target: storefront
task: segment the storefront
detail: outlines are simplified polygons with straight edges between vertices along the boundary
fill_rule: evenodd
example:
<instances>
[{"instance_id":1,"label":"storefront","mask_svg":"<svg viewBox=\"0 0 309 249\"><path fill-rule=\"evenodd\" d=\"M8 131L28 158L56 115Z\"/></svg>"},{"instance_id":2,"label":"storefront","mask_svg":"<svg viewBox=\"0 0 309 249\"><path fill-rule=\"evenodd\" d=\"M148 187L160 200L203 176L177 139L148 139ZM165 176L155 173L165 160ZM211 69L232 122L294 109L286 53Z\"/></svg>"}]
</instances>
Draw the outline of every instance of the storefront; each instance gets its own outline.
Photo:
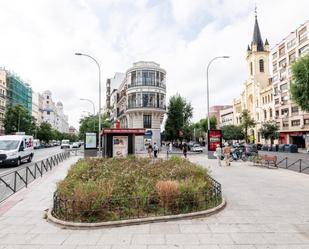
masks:
<instances>
[{"instance_id":1,"label":"storefront","mask_svg":"<svg viewBox=\"0 0 309 249\"><path fill-rule=\"evenodd\" d=\"M295 132L288 132L280 133L279 142L281 144L293 144L297 145L298 148L306 148L306 133L302 131L297 131Z\"/></svg>"}]
</instances>

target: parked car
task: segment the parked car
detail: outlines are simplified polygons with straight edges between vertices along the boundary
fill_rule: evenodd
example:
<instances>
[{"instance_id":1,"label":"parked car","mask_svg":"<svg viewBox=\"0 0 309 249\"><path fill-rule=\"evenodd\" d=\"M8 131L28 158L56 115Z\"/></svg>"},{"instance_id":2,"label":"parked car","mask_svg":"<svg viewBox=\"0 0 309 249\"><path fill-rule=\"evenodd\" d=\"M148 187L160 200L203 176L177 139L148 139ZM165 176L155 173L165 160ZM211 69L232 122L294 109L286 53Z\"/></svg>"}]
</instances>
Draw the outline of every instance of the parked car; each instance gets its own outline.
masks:
<instances>
[{"instance_id":1,"label":"parked car","mask_svg":"<svg viewBox=\"0 0 309 249\"><path fill-rule=\"evenodd\" d=\"M72 145L72 148L79 148L80 146L78 142L74 142Z\"/></svg>"},{"instance_id":2,"label":"parked car","mask_svg":"<svg viewBox=\"0 0 309 249\"><path fill-rule=\"evenodd\" d=\"M34 139L33 141L33 145L34 149L38 149L41 148L41 144L39 139Z\"/></svg>"},{"instance_id":3,"label":"parked car","mask_svg":"<svg viewBox=\"0 0 309 249\"><path fill-rule=\"evenodd\" d=\"M194 144L191 148L191 151L196 152L203 152L203 148L198 144Z\"/></svg>"},{"instance_id":4,"label":"parked car","mask_svg":"<svg viewBox=\"0 0 309 249\"><path fill-rule=\"evenodd\" d=\"M20 135L7 135L5 136L0 136L0 165L10 165L19 166L23 160L28 160L26 161L31 162L32 159L34 154L33 142L33 138L32 136Z\"/></svg>"},{"instance_id":5,"label":"parked car","mask_svg":"<svg viewBox=\"0 0 309 249\"><path fill-rule=\"evenodd\" d=\"M70 141L68 140L62 140L61 143L61 149L65 149L66 148L70 149Z\"/></svg>"}]
</instances>

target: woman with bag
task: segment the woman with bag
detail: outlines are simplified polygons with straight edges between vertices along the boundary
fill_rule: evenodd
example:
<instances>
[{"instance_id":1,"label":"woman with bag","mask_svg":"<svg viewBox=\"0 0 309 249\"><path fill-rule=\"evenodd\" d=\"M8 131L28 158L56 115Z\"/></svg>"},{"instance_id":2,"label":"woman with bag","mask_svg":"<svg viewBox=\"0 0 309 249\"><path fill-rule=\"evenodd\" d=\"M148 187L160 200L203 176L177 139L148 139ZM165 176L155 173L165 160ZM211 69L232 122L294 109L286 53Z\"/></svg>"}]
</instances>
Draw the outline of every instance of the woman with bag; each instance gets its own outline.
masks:
<instances>
[{"instance_id":1,"label":"woman with bag","mask_svg":"<svg viewBox=\"0 0 309 249\"><path fill-rule=\"evenodd\" d=\"M221 167L222 166L221 163L222 152L221 148L219 144L217 144L216 151L214 152L214 156L217 157L218 165L219 166Z\"/></svg>"}]
</instances>

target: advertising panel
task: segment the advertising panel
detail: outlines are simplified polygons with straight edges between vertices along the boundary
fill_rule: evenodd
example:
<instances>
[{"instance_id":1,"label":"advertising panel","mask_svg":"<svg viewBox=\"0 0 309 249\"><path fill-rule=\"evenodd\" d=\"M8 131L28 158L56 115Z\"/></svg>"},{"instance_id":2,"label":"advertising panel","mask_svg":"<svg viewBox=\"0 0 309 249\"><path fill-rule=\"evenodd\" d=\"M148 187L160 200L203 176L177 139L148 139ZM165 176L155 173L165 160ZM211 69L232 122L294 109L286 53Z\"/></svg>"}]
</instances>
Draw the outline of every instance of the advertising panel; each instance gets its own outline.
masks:
<instances>
[{"instance_id":1,"label":"advertising panel","mask_svg":"<svg viewBox=\"0 0 309 249\"><path fill-rule=\"evenodd\" d=\"M126 157L128 154L128 136L114 136L113 139L113 157Z\"/></svg>"},{"instance_id":2,"label":"advertising panel","mask_svg":"<svg viewBox=\"0 0 309 249\"><path fill-rule=\"evenodd\" d=\"M218 143L221 146L222 141L221 130L209 130L208 133L208 151L215 151L217 146Z\"/></svg>"},{"instance_id":3,"label":"advertising panel","mask_svg":"<svg viewBox=\"0 0 309 249\"><path fill-rule=\"evenodd\" d=\"M86 133L85 136L86 136L85 139L85 149L95 149L97 146L96 141L97 141L96 137L96 133Z\"/></svg>"}]
</instances>

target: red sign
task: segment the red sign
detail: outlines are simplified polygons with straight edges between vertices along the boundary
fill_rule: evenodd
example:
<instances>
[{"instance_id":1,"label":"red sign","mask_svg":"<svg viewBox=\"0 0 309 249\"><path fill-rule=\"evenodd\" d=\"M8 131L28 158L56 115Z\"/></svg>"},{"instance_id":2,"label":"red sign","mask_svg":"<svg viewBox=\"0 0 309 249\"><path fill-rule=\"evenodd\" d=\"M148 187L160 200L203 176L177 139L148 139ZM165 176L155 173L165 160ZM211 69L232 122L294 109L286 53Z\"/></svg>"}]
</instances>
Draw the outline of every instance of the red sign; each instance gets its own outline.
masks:
<instances>
[{"instance_id":1,"label":"red sign","mask_svg":"<svg viewBox=\"0 0 309 249\"><path fill-rule=\"evenodd\" d=\"M218 144L221 146L222 140L221 130L209 130L208 133L208 151L215 151Z\"/></svg>"},{"instance_id":2,"label":"red sign","mask_svg":"<svg viewBox=\"0 0 309 249\"><path fill-rule=\"evenodd\" d=\"M120 127L120 120L116 120L116 126L115 126L118 130Z\"/></svg>"},{"instance_id":3,"label":"red sign","mask_svg":"<svg viewBox=\"0 0 309 249\"><path fill-rule=\"evenodd\" d=\"M111 128L107 128L102 130L102 134L129 134L140 135L144 135L145 133L145 129L141 128Z\"/></svg>"}]
</instances>

